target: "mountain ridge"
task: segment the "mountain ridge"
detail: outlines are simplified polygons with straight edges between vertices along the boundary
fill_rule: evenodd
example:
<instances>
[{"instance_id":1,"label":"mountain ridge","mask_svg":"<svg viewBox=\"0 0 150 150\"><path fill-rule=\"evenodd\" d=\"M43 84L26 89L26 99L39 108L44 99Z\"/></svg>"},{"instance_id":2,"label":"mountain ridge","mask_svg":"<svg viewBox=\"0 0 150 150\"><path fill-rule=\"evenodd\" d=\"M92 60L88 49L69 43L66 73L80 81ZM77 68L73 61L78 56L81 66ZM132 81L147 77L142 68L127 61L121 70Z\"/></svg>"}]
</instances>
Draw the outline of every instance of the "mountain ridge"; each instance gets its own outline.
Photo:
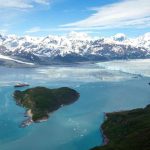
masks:
<instances>
[{"instance_id":1,"label":"mountain ridge","mask_svg":"<svg viewBox=\"0 0 150 150\"><path fill-rule=\"evenodd\" d=\"M102 61L118 59L133 59L146 58L150 58L150 32L136 38L129 38L125 35L121 33L116 34L115 36L103 38L103 37L92 38L88 34L84 33L71 32L71 33L65 36L57 36L51 35L44 37L38 37L24 36L20 37L15 35L0 35L0 54L7 56L14 57L20 60L24 60L30 62L38 64L44 64L60 63L64 62L68 63L72 62L95 61Z\"/></svg>"}]
</instances>

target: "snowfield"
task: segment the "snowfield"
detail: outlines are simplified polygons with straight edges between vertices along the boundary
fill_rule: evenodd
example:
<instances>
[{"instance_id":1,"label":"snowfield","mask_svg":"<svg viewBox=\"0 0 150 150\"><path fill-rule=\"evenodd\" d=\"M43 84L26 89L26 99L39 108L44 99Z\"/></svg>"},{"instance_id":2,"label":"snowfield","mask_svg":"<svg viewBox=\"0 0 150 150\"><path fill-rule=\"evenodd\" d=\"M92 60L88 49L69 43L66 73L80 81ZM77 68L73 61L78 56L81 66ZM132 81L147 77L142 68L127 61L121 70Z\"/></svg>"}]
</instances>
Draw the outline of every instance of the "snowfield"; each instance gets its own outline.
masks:
<instances>
[{"instance_id":1,"label":"snowfield","mask_svg":"<svg viewBox=\"0 0 150 150\"><path fill-rule=\"evenodd\" d=\"M8 56L14 56L27 61L39 64L48 64L60 62L71 62L96 61L124 59L137 59L150 58L150 33L147 33L141 36L134 38L130 38L125 35L120 33L115 35L111 37L92 37L85 33L72 32L65 36L56 36L50 35L46 37L37 37L25 36L21 37L14 35L0 35L0 54Z\"/></svg>"}]
</instances>

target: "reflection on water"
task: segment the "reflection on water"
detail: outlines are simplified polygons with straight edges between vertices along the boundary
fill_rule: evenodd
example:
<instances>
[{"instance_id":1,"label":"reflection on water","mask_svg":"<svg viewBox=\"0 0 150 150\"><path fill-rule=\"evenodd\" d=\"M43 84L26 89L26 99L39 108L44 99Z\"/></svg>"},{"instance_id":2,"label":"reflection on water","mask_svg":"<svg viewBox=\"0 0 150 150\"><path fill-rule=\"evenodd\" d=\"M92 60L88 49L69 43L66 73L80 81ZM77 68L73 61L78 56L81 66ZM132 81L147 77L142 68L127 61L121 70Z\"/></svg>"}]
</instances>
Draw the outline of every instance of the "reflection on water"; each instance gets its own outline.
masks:
<instances>
[{"instance_id":1,"label":"reflection on water","mask_svg":"<svg viewBox=\"0 0 150 150\"><path fill-rule=\"evenodd\" d=\"M103 112L134 108L139 107L143 107L150 102L150 88L148 84L150 78L133 78L135 75L125 73L121 73L118 71L113 71L104 69L98 66L75 67L52 67L28 69L26 68L22 69L8 68L1 67L0 70L0 150L25 150L29 149L44 150L67 150L65 149L74 150L80 150L78 149L86 150L97 145L102 144L102 137L99 130L100 125L103 121ZM28 82L33 86L42 85L51 88L64 86L68 86L76 89L80 93L81 97L76 103L62 108L52 114L51 115L48 121L40 124L34 124L26 128L19 128L19 125L24 118L24 109L16 105L13 99L12 95L14 91L13 85L18 82Z\"/></svg>"},{"instance_id":2,"label":"reflection on water","mask_svg":"<svg viewBox=\"0 0 150 150\"><path fill-rule=\"evenodd\" d=\"M60 66L55 67L29 68L28 69L22 68L24 69L18 68L8 68L0 67L0 71L1 71L0 75L1 85L5 86L8 85L14 85L15 83L22 82L32 82L34 85L36 82L43 84L49 82L73 82L86 83L90 82L109 81L115 81L126 80L130 79L134 77L134 75L120 72L116 71L108 70L98 66L94 65L90 65L88 68L88 66L76 67L58 67Z\"/></svg>"}]
</instances>

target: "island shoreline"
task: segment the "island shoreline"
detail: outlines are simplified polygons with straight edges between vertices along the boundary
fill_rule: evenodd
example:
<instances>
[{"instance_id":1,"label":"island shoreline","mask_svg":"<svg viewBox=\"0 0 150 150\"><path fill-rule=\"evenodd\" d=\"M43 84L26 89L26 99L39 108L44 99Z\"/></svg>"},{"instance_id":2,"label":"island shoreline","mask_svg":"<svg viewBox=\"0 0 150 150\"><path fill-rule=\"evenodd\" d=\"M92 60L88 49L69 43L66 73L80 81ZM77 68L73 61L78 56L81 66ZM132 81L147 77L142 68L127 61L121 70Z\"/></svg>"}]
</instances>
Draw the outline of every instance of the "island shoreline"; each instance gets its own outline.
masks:
<instances>
[{"instance_id":1,"label":"island shoreline","mask_svg":"<svg viewBox=\"0 0 150 150\"><path fill-rule=\"evenodd\" d=\"M21 127L25 127L35 122L36 123L40 123L48 120L50 114L54 112L64 106L72 104L77 101L80 96L80 94L75 90L67 87L63 87L55 89L51 89L44 87L33 87L35 88L26 89L25 91L21 91L17 90L14 92L13 96L16 102L16 104L26 109L25 116L26 117L28 117L28 119L22 122Z\"/></svg>"}]
</instances>

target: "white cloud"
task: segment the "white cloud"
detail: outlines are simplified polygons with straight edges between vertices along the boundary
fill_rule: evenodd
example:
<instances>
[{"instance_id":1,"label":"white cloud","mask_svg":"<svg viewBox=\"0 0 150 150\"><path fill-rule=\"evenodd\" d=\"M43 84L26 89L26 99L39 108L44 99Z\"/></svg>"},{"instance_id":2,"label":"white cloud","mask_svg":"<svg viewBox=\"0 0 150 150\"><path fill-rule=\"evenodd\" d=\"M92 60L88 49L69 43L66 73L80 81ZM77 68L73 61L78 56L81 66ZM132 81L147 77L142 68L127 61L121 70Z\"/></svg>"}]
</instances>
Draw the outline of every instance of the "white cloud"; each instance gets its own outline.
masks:
<instances>
[{"instance_id":1,"label":"white cloud","mask_svg":"<svg viewBox=\"0 0 150 150\"><path fill-rule=\"evenodd\" d=\"M98 8L92 8L90 9L96 11L96 13L83 20L76 22L71 23L63 25L62 26L62 27L71 28L78 28L83 29L87 28L96 29L115 28L124 27L143 27L150 26L150 0L123 0L120 2L108 5Z\"/></svg>"},{"instance_id":2,"label":"white cloud","mask_svg":"<svg viewBox=\"0 0 150 150\"><path fill-rule=\"evenodd\" d=\"M41 4L49 5L47 4L49 4L49 0L34 0L34 2Z\"/></svg>"},{"instance_id":3,"label":"white cloud","mask_svg":"<svg viewBox=\"0 0 150 150\"><path fill-rule=\"evenodd\" d=\"M41 31L43 30L39 27L34 27L30 29L25 32L26 33L36 33Z\"/></svg>"},{"instance_id":4,"label":"white cloud","mask_svg":"<svg viewBox=\"0 0 150 150\"><path fill-rule=\"evenodd\" d=\"M32 8L33 6L25 0L0 0L0 8Z\"/></svg>"},{"instance_id":5,"label":"white cloud","mask_svg":"<svg viewBox=\"0 0 150 150\"><path fill-rule=\"evenodd\" d=\"M49 4L49 1L51 0L0 0L0 8L15 8L24 9L33 8L34 7L34 3L41 4L47 4L45 5Z\"/></svg>"},{"instance_id":6,"label":"white cloud","mask_svg":"<svg viewBox=\"0 0 150 150\"><path fill-rule=\"evenodd\" d=\"M73 32L74 31L81 32L81 29L82 28L58 28L60 27L56 28L45 28L37 27L33 27L24 32L25 34L29 34L43 32L49 33L50 32ZM93 28L87 28L89 29L82 29L83 32L86 33L97 33L99 32L93 31L92 32ZM90 29L91 31L88 30Z\"/></svg>"}]
</instances>

